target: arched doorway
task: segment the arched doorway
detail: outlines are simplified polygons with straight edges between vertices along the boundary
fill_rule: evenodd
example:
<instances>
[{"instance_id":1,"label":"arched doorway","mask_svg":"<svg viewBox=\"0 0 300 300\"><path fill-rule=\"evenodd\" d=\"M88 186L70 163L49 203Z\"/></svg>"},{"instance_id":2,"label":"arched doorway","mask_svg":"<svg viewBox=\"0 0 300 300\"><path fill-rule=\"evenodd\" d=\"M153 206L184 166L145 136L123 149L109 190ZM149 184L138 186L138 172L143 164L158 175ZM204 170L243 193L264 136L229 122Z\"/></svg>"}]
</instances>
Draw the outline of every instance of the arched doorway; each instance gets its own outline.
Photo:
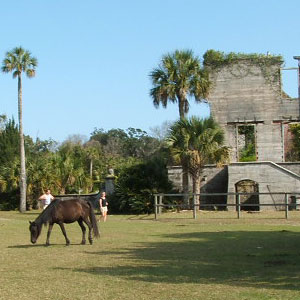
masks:
<instances>
[{"instance_id":1,"label":"arched doorway","mask_svg":"<svg viewBox=\"0 0 300 300\"><path fill-rule=\"evenodd\" d=\"M248 211L258 211L260 210L259 205L259 196L258 194L254 195L249 194L251 195L240 195L241 210ZM239 193L258 193L259 191L259 186L257 182L250 180L241 180L235 184L236 192ZM243 204L247 204L247 206L243 206Z\"/></svg>"}]
</instances>

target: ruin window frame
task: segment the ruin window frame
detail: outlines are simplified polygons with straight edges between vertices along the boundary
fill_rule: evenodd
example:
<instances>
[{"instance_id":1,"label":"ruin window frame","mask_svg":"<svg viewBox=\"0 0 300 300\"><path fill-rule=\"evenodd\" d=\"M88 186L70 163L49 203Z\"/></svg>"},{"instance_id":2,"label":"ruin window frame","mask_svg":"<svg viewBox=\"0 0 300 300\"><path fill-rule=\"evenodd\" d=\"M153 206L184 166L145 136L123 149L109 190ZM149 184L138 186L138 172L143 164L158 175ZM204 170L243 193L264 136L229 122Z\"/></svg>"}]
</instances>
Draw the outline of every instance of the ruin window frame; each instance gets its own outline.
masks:
<instances>
[{"instance_id":1,"label":"ruin window frame","mask_svg":"<svg viewBox=\"0 0 300 300\"><path fill-rule=\"evenodd\" d=\"M295 84L296 88L295 93L298 93L298 89L299 89L298 85L299 85L298 81L299 73L299 68L295 67L291 67L289 68L280 68L280 95L281 99L298 99L298 97L299 95L294 96L290 96L284 89L284 82L283 78L285 77L283 72L294 71L296 71L295 82ZM287 72L286 74L288 74Z\"/></svg>"},{"instance_id":2,"label":"ruin window frame","mask_svg":"<svg viewBox=\"0 0 300 300\"><path fill-rule=\"evenodd\" d=\"M257 128L255 123L239 123L241 124L236 124L236 140L237 138L236 144L237 150L236 148L237 154L237 161L239 162L256 161L258 160L257 153ZM253 141L251 144L254 144L254 150L253 148L252 158L254 155L255 159L255 160L250 159L249 161L248 159L242 160L241 153L243 150L247 151L246 146L247 143L246 138L246 134L248 133L244 134L245 138L244 141L244 145L245 144L243 148L240 146L240 137L243 136L243 134L240 133L240 129L244 127L251 127L253 128L252 132L253 138L252 137ZM251 154L250 156L247 157L251 157ZM246 158L247 156L243 157Z\"/></svg>"}]
</instances>

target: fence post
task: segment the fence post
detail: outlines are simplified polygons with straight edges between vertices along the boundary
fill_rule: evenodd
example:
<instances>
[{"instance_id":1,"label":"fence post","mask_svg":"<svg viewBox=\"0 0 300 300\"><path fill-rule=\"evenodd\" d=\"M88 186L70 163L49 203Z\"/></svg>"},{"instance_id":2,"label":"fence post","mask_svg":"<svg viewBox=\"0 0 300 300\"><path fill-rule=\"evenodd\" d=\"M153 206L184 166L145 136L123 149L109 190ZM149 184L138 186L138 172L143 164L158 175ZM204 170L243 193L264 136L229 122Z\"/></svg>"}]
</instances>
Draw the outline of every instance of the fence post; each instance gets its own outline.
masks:
<instances>
[{"instance_id":1,"label":"fence post","mask_svg":"<svg viewBox=\"0 0 300 300\"><path fill-rule=\"evenodd\" d=\"M155 195L154 198L154 207L155 217L155 221L157 218L157 195Z\"/></svg>"},{"instance_id":2,"label":"fence post","mask_svg":"<svg viewBox=\"0 0 300 300\"><path fill-rule=\"evenodd\" d=\"M289 194L285 193L285 218L288 219L289 208L288 207L288 195Z\"/></svg>"},{"instance_id":3,"label":"fence post","mask_svg":"<svg viewBox=\"0 0 300 300\"><path fill-rule=\"evenodd\" d=\"M196 201L196 197L194 194L193 196L193 218L196 219L196 202L195 199Z\"/></svg>"},{"instance_id":4,"label":"fence post","mask_svg":"<svg viewBox=\"0 0 300 300\"><path fill-rule=\"evenodd\" d=\"M237 218L240 219L240 209L241 211L240 202L240 194L237 194Z\"/></svg>"},{"instance_id":5,"label":"fence post","mask_svg":"<svg viewBox=\"0 0 300 300\"><path fill-rule=\"evenodd\" d=\"M163 197L161 194L159 197L159 201L158 214L161 214L162 210L162 205L161 207L162 203L162 199Z\"/></svg>"}]
</instances>

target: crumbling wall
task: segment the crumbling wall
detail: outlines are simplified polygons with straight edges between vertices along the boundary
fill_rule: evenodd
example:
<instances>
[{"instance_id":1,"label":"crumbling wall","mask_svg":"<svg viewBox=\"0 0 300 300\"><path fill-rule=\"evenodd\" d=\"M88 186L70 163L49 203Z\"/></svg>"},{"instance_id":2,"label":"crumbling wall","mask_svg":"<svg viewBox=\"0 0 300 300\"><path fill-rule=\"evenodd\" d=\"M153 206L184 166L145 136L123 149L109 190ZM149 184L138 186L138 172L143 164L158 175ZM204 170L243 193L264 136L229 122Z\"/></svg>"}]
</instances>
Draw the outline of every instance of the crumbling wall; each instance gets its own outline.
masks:
<instances>
[{"instance_id":1,"label":"crumbling wall","mask_svg":"<svg viewBox=\"0 0 300 300\"><path fill-rule=\"evenodd\" d=\"M215 120L225 129L225 143L232 148L232 153L231 162L239 161L238 140L238 126L245 124L255 125L257 161L261 161L270 160L276 162L283 162L285 158L284 153L284 129L282 124L299 120L299 99L282 99L280 76L276 77L275 75L280 72L280 64L269 67L268 71L272 79L262 73L261 67L252 64L245 60L241 61L229 66L228 65L211 73L211 79L213 83L213 87L208 98L211 109L211 113Z\"/></svg>"}]
</instances>

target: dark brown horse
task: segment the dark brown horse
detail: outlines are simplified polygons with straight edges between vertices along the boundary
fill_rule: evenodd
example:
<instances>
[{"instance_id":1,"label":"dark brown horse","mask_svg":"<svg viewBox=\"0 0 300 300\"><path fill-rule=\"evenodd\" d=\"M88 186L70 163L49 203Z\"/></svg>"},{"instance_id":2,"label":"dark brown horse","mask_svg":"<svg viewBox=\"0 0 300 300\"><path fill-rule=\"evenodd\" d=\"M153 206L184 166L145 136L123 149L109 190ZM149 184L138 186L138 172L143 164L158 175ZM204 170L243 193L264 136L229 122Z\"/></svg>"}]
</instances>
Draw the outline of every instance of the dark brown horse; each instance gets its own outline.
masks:
<instances>
[{"instance_id":1,"label":"dark brown horse","mask_svg":"<svg viewBox=\"0 0 300 300\"><path fill-rule=\"evenodd\" d=\"M91 245L93 243L92 232L92 228L94 235L96 238L100 236L95 215L91 203L87 201L81 199L77 199L67 200L63 201L58 199L54 199L51 203L36 219L35 221L31 222L29 228L31 235L31 242L35 244L41 232L42 226L49 224L46 243L47 247L50 243L49 242L50 235L54 224L55 223L59 224L66 241L66 245L70 245L70 241L68 238L64 227L64 223L72 223L77 221L80 226L82 230L82 240L81 245L86 243L85 235L86 229L83 223L84 221L86 223L89 229L89 234L88 238Z\"/></svg>"}]
</instances>

